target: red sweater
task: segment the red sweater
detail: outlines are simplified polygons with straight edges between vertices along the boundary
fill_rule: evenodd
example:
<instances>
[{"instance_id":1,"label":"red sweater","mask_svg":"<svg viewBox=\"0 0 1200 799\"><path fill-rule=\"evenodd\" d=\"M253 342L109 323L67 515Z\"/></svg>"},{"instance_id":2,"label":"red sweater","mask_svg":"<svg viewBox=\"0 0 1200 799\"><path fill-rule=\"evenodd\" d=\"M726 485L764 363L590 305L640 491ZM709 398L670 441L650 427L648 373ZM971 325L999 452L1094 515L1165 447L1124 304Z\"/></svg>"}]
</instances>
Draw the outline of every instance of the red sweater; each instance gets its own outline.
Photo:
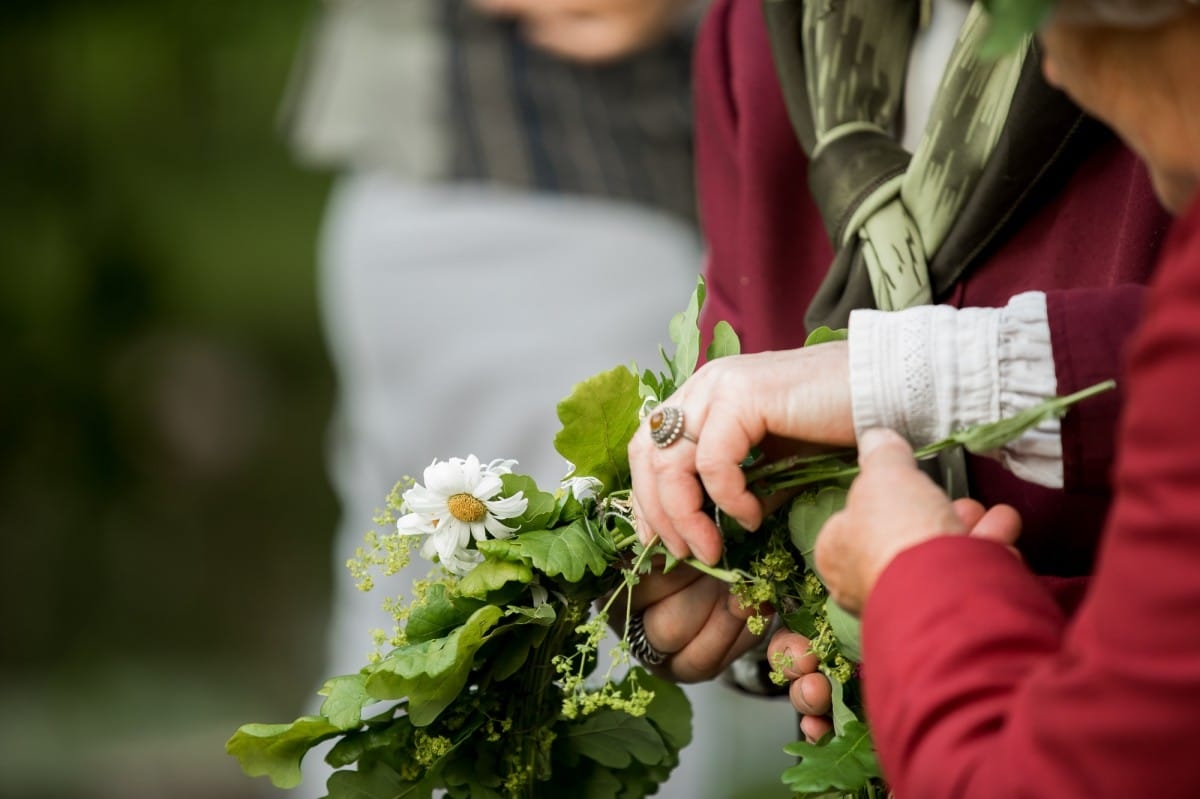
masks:
<instances>
[{"instance_id":1,"label":"red sweater","mask_svg":"<svg viewBox=\"0 0 1200 799\"><path fill-rule=\"evenodd\" d=\"M867 707L884 768L898 797L1052 797L1056 799L1111 797L1195 797L1200 791L1200 576L1200 424L1195 414L1200 406L1200 205L1198 201L1173 231L1147 303L1145 321L1131 348L1115 475L1116 494L1089 592L1076 616L1067 620L1037 581L1006 550L986 542L958 537L939 539L902 552L884 572L869 599L864 618Z\"/></svg>"},{"instance_id":2,"label":"red sweater","mask_svg":"<svg viewBox=\"0 0 1200 799\"><path fill-rule=\"evenodd\" d=\"M702 29L696 52L697 157L702 222L710 249L703 327L725 319L736 328L746 352L797 347L804 342L803 315L833 256L818 212L807 192L806 161L788 119L774 69L759 0L716 0ZM1060 194L1024 208L1021 224L1013 223L939 303L1000 307L1014 294L1034 289L1046 290L1060 395L1116 375L1122 342L1136 323L1146 282L1167 220L1154 198L1145 171L1130 153L1110 138L1097 145ZM1063 419L1066 493L1021 482L990 460L971 459L972 494L987 505L1005 501L1018 507L1027 522L1022 546L1029 562L1044 574L1086 574L1108 503L1107 473L1112 461L1111 433L1121 398L1115 392L1087 403Z\"/></svg>"}]
</instances>

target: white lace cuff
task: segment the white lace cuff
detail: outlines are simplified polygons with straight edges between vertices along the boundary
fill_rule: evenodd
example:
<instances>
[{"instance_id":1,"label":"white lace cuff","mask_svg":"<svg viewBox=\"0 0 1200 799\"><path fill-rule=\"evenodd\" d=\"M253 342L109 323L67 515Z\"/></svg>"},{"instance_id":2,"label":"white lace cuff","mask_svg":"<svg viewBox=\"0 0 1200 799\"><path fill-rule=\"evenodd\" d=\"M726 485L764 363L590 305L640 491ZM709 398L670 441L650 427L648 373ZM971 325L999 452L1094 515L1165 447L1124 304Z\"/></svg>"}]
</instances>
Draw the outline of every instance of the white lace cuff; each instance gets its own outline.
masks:
<instances>
[{"instance_id":1,"label":"white lace cuff","mask_svg":"<svg viewBox=\"0 0 1200 799\"><path fill-rule=\"evenodd\" d=\"M849 328L850 375L855 431L881 426L896 429L915 446L931 443L958 429L1011 416L1055 394L1056 381L1044 293L1030 292L1014 296L1005 308L955 308L948 306L924 306L893 312L858 310L851 314ZM1049 487L1062 487L1063 477L1060 425L1056 418L1041 425L992 454L1020 478Z\"/></svg>"}]
</instances>

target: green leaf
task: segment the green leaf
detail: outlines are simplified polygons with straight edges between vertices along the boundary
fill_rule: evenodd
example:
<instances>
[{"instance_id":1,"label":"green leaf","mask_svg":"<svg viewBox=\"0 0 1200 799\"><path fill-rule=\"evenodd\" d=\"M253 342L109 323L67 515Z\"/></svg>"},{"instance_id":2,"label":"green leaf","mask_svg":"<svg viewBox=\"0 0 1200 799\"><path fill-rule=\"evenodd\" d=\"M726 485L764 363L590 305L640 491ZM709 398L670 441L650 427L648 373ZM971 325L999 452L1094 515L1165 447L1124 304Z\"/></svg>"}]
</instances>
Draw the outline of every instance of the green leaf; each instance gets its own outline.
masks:
<instances>
[{"instance_id":1,"label":"green leaf","mask_svg":"<svg viewBox=\"0 0 1200 799\"><path fill-rule=\"evenodd\" d=\"M831 598L827 598L823 610L837 640L841 654L853 663L862 663L861 636L861 621L846 611Z\"/></svg>"},{"instance_id":2,"label":"green leaf","mask_svg":"<svg viewBox=\"0 0 1200 799\"><path fill-rule=\"evenodd\" d=\"M570 396L557 405L558 416L563 426L555 437L554 448L575 467L574 475L595 477L602 482L607 493L629 486L629 473L627 447L640 422L639 413L641 406L638 378L626 367L620 366L594 376L576 385Z\"/></svg>"},{"instance_id":3,"label":"green leaf","mask_svg":"<svg viewBox=\"0 0 1200 799\"><path fill-rule=\"evenodd\" d=\"M625 682L631 680L635 674L638 683L655 694L647 709L646 716L660 732L668 745L677 751L688 745L692 739L692 711L688 697L679 685L659 678L636 666L626 675Z\"/></svg>"},{"instance_id":4,"label":"green leaf","mask_svg":"<svg viewBox=\"0 0 1200 799\"><path fill-rule=\"evenodd\" d=\"M647 764L657 764L669 755L669 751L658 733L648 720L612 710L601 710L568 727L566 734L568 745L577 753L610 768L625 768L635 761Z\"/></svg>"},{"instance_id":5,"label":"green leaf","mask_svg":"<svg viewBox=\"0 0 1200 799\"><path fill-rule=\"evenodd\" d=\"M459 583L458 590L464 596L482 598L510 583L529 584L533 579L532 568L524 561L498 560L488 558L474 567Z\"/></svg>"},{"instance_id":6,"label":"green leaf","mask_svg":"<svg viewBox=\"0 0 1200 799\"><path fill-rule=\"evenodd\" d=\"M995 58L1000 57L1014 50L1022 44L1029 35L1037 31L1050 15L1056 0L984 0L983 4L989 15L989 25L983 41L980 46L980 56L984 58Z\"/></svg>"},{"instance_id":7,"label":"green leaf","mask_svg":"<svg viewBox=\"0 0 1200 799\"><path fill-rule=\"evenodd\" d=\"M706 358L710 361L719 358L740 353L740 341L734 329L726 321L720 321L714 326L712 339L706 353Z\"/></svg>"},{"instance_id":8,"label":"green leaf","mask_svg":"<svg viewBox=\"0 0 1200 799\"><path fill-rule=\"evenodd\" d=\"M1033 407L1012 416L993 423L974 426L959 432L923 450L940 450L959 443L972 453L981 454L992 452L1023 435L1026 431L1049 419L1063 416L1073 404L1114 388L1116 382L1109 380L1067 396L1050 398Z\"/></svg>"},{"instance_id":9,"label":"green leaf","mask_svg":"<svg viewBox=\"0 0 1200 799\"><path fill-rule=\"evenodd\" d=\"M700 277L686 309L672 318L669 328L670 337L675 346L675 351L670 362L671 371L676 386L680 385L693 374L699 358L701 338L698 323L700 311L703 305L706 290L704 279Z\"/></svg>"},{"instance_id":10,"label":"green leaf","mask_svg":"<svg viewBox=\"0 0 1200 799\"><path fill-rule=\"evenodd\" d=\"M548 627L518 623L502 628L502 633L494 637L489 643L489 649L484 651L486 667L489 671L490 679L499 683L518 673L528 660L532 651L544 642L549 631Z\"/></svg>"},{"instance_id":11,"label":"green leaf","mask_svg":"<svg viewBox=\"0 0 1200 799\"><path fill-rule=\"evenodd\" d=\"M521 616L520 623L527 623L545 626L551 625L557 617L557 613L553 604L545 603L536 608L516 606L507 608L505 612L505 616Z\"/></svg>"},{"instance_id":12,"label":"green leaf","mask_svg":"<svg viewBox=\"0 0 1200 799\"><path fill-rule=\"evenodd\" d=\"M524 551L520 542L520 538L511 538L507 539L488 539L484 541L476 542L476 548L490 559L496 559L510 561L515 563L528 562L529 558Z\"/></svg>"},{"instance_id":13,"label":"green leaf","mask_svg":"<svg viewBox=\"0 0 1200 799\"><path fill-rule=\"evenodd\" d=\"M642 372L639 382L639 396L643 399L651 398L659 403L675 391L675 385L670 376L659 374L647 369ZM664 360L669 366L670 362L665 353L666 352L660 348Z\"/></svg>"},{"instance_id":14,"label":"green leaf","mask_svg":"<svg viewBox=\"0 0 1200 799\"><path fill-rule=\"evenodd\" d=\"M361 731L351 731L338 740L325 757L327 763L335 768L345 767L358 762L370 753L382 750L391 751L411 745L412 724L406 716L400 715L381 723L371 724ZM387 715L391 717L395 711L389 711Z\"/></svg>"},{"instance_id":15,"label":"green leaf","mask_svg":"<svg viewBox=\"0 0 1200 799\"><path fill-rule=\"evenodd\" d=\"M803 346L812 346L825 343L846 340L848 337L848 329L843 328L839 329L832 329L826 326L820 326L812 331L807 337Z\"/></svg>"},{"instance_id":16,"label":"green leaf","mask_svg":"<svg viewBox=\"0 0 1200 799\"><path fill-rule=\"evenodd\" d=\"M267 776L277 788L293 788L301 783L300 762L311 747L342 732L341 728L318 716L305 716L289 724L245 724L226 742L226 751L237 758L244 772L249 776Z\"/></svg>"},{"instance_id":17,"label":"green leaf","mask_svg":"<svg viewBox=\"0 0 1200 799\"><path fill-rule=\"evenodd\" d=\"M444 584L436 583L431 585L425 596L425 602L413 606L405 626L405 638L411 644L443 638L469 618L474 608L467 609L454 604L447 594Z\"/></svg>"},{"instance_id":18,"label":"green leaf","mask_svg":"<svg viewBox=\"0 0 1200 799\"><path fill-rule=\"evenodd\" d=\"M321 714L341 730L349 730L360 726L362 719L362 709L375 701L365 690L365 675L359 674L333 677L325 683L318 693L327 697L320 707Z\"/></svg>"},{"instance_id":19,"label":"green leaf","mask_svg":"<svg viewBox=\"0 0 1200 799\"><path fill-rule=\"evenodd\" d=\"M425 799L432 796L433 786L430 779L415 783L404 780L395 770L385 763L375 762L369 768L351 771L345 770L333 772L327 783L329 799Z\"/></svg>"},{"instance_id":20,"label":"green leaf","mask_svg":"<svg viewBox=\"0 0 1200 799\"><path fill-rule=\"evenodd\" d=\"M408 698L408 714L414 726L422 727L431 723L457 696L467 682L475 653L484 643L486 635L502 616L504 612L496 606L486 605L476 610L465 623L443 638L398 648L369 670L365 688L375 699L393 699Z\"/></svg>"},{"instance_id":21,"label":"green leaf","mask_svg":"<svg viewBox=\"0 0 1200 799\"><path fill-rule=\"evenodd\" d=\"M858 716L850 707L845 698L845 684L838 680L831 678L829 682L831 687L831 713L835 735L845 735L847 725L851 722L858 720Z\"/></svg>"},{"instance_id":22,"label":"green leaf","mask_svg":"<svg viewBox=\"0 0 1200 799\"><path fill-rule=\"evenodd\" d=\"M509 473L501 476L503 488L500 496L509 497L515 495L519 490L527 501L526 511L519 517L503 520L507 526L519 529L542 529L549 525L556 512L557 501L554 494L540 490L535 480L529 476Z\"/></svg>"},{"instance_id":23,"label":"green leaf","mask_svg":"<svg viewBox=\"0 0 1200 799\"><path fill-rule=\"evenodd\" d=\"M557 499L557 505L551 521L545 525L545 529L561 526L574 520L584 517L587 512L583 504L569 491L564 491Z\"/></svg>"},{"instance_id":24,"label":"green leaf","mask_svg":"<svg viewBox=\"0 0 1200 799\"><path fill-rule=\"evenodd\" d=\"M534 567L551 577L561 575L569 582L578 583L588 569L596 576L603 575L609 564L603 550L592 537L584 520L577 520L566 527L556 530L538 531L522 534L520 540L523 552L531 558Z\"/></svg>"},{"instance_id":25,"label":"green leaf","mask_svg":"<svg viewBox=\"0 0 1200 799\"><path fill-rule=\"evenodd\" d=\"M812 611L802 605L794 610L783 613L781 617L785 626L791 631L799 633L811 639L816 636L815 617Z\"/></svg>"},{"instance_id":26,"label":"green leaf","mask_svg":"<svg viewBox=\"0 0 1200 799\"><path fill-rule=\"evenodd\" d=\"M793 545L801 553L808 569L815 571L813 553L818 535L826 520L845 506L847 491L839 487L824 487L815 496L810 492L806 492L793 501L788 513L788 527Z\"/></svg>"},{"instance_id":27,"label":"green leaf","mask_svg":"<svg viewBox=\"0 0 1200 799\"><path fill-rule=\"evenodd\" d=\"M590 778L585 781L582 787L582 799L609 799L622 795L621 791L624 785L620 779L610 771L597 768L592 771Z\"/></svg>"},{"instance_id":28,"label":"green leaf","mask_svg":"<svg viewBox=\"0 0 1200 799\"><path fill-rule=\"evenodd\" d=\"M503 781L497 770L495 753L493 748L481 748L477 750L464 752L462 756L456 756L448 759L443 771L446 787L460 789L449 795L468 796L472 799L504 799L504 795L498 790L503 786Z\"/></svg>"},{"instance_id":29,"label":"green leaf","mask_svg":"<svg viewBox=\"0 0 1200 799\"><path fill-rule=\"evenodd\" d=\"M878 763L868 730L863 723L856 721L847 724L845 734L814 744L796 742L785 747L786 753L802 758L801 762L785 771L782 780L793 792L802 793L827 791L832 788L848 791L856 791L866 786L869 780L880 775Z\"/></svg>"}]
</instances>

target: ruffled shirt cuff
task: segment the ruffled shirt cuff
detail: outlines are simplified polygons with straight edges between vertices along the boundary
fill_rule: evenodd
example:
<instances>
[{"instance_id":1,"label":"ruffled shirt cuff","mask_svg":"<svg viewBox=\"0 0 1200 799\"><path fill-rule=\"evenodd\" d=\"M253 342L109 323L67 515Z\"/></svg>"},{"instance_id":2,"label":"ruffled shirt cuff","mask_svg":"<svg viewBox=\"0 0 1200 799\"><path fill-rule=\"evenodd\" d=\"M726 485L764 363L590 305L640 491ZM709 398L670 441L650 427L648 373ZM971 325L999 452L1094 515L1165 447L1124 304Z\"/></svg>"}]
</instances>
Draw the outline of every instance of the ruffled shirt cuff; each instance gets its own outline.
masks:
<instances>
[{"instance_id":1,"label":"ruffled shirt cuff","mask_svg":"<svg viewBox=\"0 0 1200 799\"><path fill-rule=\"evenodd\" d=\"M1029 292L1014 296L1004 308L955 308L948 306L923 306L892 312L856 309L849 318L850 376L855 430L859 433L874 426L894 428L917 447L938 441L956 430L1012 416L1056 394L1057 386L1045 299L1043 292ZM1022 479L1052 488L1063 487L1062 445L1059 419L1045 421L991 455Z\"/></svg>"}]
</instances>

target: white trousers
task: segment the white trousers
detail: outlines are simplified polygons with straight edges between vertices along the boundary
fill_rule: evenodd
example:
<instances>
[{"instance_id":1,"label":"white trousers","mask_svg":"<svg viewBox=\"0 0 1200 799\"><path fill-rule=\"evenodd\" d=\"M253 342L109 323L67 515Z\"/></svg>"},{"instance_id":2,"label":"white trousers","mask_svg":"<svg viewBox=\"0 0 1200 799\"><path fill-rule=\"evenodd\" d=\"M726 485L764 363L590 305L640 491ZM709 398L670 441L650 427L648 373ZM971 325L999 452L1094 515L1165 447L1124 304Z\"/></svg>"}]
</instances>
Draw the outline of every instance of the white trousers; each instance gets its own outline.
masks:
<instances>
[{"instance_id":1,"label":"white trousers","mask_svg":"<svg viewBox=\"0 0 1200 799\"><path fill-rule=\"evenodd\" d=\"M432 460L476 454L480 459L513 458L544 487L556 486L568 466L553 448L557 404L578 381L622 363L661 365L658 344L669 344L668 323L687 304L703 256L693 230L673 218L632 205L471 185L413 186L374 173L346 177L336 187L326 214L319 259L322 314L340 391L330 437L331 475L343 509L333 555L335 570L325 676L356 672L371 649L370 628L391 629L391 619L378 608L384 592L358 593L344 567L391 486L404 475L417 477ZM795 738L795 717L786 702L770 703L743 697L716 683L688 688L696 713L694 742L683 752L682 764L658 795L672 799L787 796L777 778L789 761L779 748ZM304 785L289 795L320 798L328 771L315 751L304 759ZM390 581L393 593L407 593L407 581L424 575L429 565L420 562ZM742 793L753 781L772 788Z\"/></svg>"}]
</instances>

